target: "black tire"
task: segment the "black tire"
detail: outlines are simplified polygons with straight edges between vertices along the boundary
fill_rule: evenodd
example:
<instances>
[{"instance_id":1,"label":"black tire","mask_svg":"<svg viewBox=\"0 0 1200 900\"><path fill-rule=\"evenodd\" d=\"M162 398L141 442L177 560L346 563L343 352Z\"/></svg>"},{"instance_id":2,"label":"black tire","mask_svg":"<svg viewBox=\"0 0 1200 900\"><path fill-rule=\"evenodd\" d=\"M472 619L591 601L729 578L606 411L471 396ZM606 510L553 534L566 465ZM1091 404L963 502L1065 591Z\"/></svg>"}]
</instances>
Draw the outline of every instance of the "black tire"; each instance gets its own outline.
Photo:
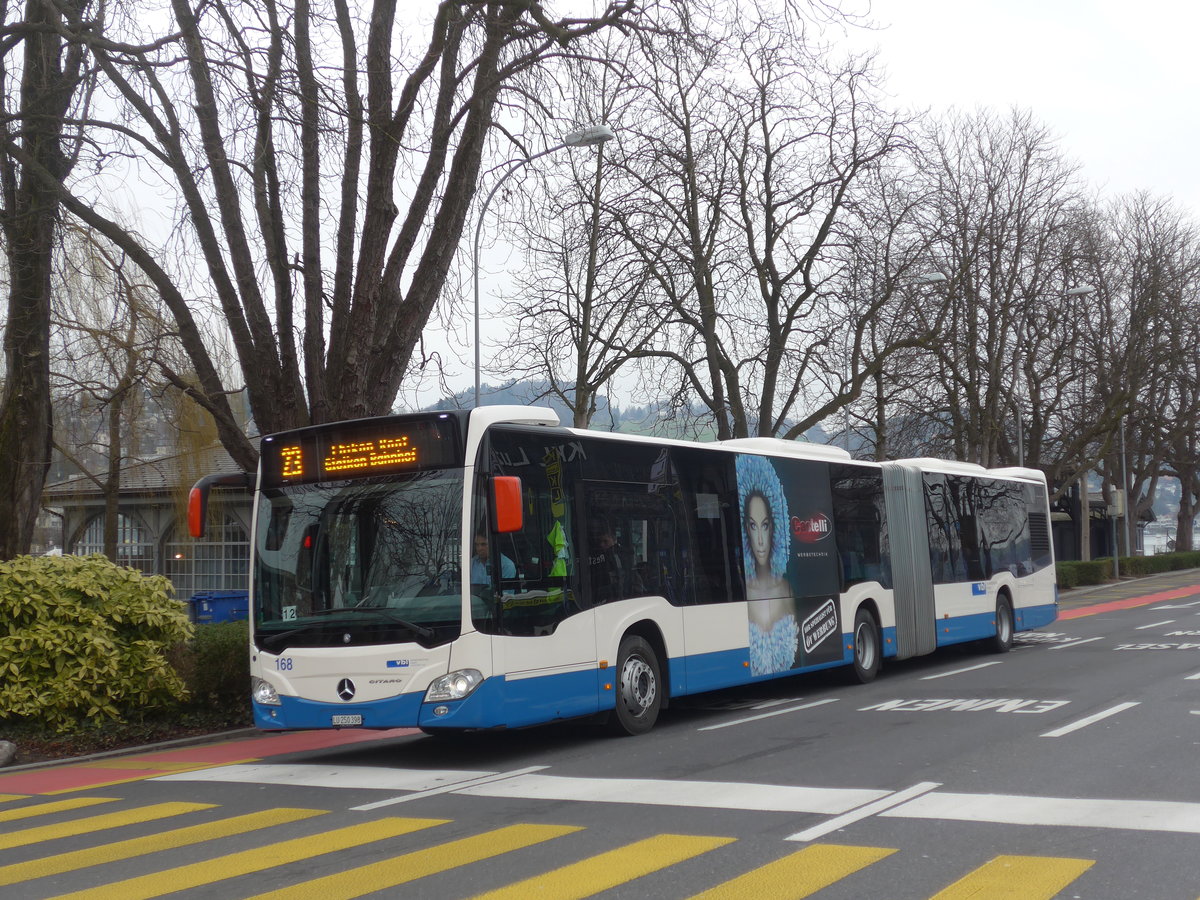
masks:
<instances>
[{"instance_id":1,"label":"black tire","mask_svg":"<svg viewBox=\"0 0 1200 900\"><path fill-rule=\"evenodd\" d=\"M865 684L874 680L880 669L882 658L882 645L879 626L869 608L861 607L856 611L853 636L853 676L855 681Z\"/></svg>"},{"instance_id":2,"label":"black tire","mask_svg":"<svg viewBox=\"0 0 1200 900\"><path fill-rule=\"evenodd\" d=\"M1006 653L1013 647L1015 629L1013 611L1011 601L1006 593L1001 593L998 598L995 616L996 633L989 643L990 648L997 653Z\"/></svg>"},{"instance_id":3,"label":"black tire","mask_svg":"<svg viewBox=\"0 0 1200 900\"><path fill-rule=\"evenodd\" d=\"M660 665L655 652L647 641L636 635L626 635L621 642L618 653L616 670L616 704L614 712L609 721L609 727L615 734L636 736L650 731L657 719L663 700L663 688Z\"/></svg>"}]
</instances>

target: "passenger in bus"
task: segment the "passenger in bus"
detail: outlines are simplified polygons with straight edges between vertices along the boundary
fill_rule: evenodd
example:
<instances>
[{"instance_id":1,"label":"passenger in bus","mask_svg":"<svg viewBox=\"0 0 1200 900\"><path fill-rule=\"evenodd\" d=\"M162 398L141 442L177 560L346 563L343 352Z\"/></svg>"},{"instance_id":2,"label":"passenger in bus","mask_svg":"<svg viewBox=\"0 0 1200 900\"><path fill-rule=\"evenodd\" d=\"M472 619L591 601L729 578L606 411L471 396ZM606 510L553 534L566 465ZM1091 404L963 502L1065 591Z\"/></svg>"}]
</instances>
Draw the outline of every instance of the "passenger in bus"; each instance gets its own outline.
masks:
<instances>
[{"instance_id":1,"label":"passenger in bus","mask_svg":"<svg viewBox=\"0 0 1200 900\"><path fill-rule=\"evenodd\" d=\"M493 587L490 563L490 545L486 534L476 533L474 540L474 551L470 566L470 581L472 585L479 585ZM505 580L517 578L517 570L514 562L502 553L500 556L501 578Z\"/></svg>"},{"instance_id":2,"label":"passenger in bus","mask_svg":"<svg viewBox=\"0 0 1200 900\"><path fill-rule=\"evenodd\" d=\"M595 523L589 535L590 554L589 559L589 574L593 602L597 604L607 603L626 597L626 569L618 551L618 546L610 527L603 523Z\"/></svg>"}]
</instances>

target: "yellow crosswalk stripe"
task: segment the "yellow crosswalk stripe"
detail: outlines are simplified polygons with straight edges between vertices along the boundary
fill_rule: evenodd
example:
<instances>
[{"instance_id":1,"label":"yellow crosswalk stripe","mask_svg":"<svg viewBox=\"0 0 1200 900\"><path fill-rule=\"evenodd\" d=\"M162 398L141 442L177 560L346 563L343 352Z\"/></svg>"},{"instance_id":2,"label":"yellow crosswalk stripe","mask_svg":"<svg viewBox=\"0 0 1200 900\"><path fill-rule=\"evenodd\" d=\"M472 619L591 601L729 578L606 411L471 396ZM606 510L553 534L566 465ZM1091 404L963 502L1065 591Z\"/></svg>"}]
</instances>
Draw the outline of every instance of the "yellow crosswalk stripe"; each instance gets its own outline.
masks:
<instances>
[{"instance_id":1,"label":"yellow crosswalk stripe","mask_svg":"<svg viewBox=\"0 0 1200 900\"><path fill-rule=\"evenodd\" d=\"M407 834L445 823L450 820L403 818L384 818L369 822L243 851L212 859L61 896L55 900L144 900L165 894L211 884L234 877L250 874L286 864L344 850L367 843Z\"/></svg>"},{"instance_id":2,"label":"yellow crosswalk stripe","mask_svg":"<svg viewBox=\"0 0 1200 900\"><path fill-rule=\"evenodd\" d=\"M13 794L0 794L0 802L5 802L17 800L28 799L29 795Z\"/></svg>"},{"instance_id":3,"label":"yellow crosswalk stripe","mask_svg":"<svg viewBox=\"0 0 1200 900\"><path fill-rule=\"evenodd\" d=\"M0 813L0 822L10 822L33 817L74 810L116 801L117 798L81 797L67 800L48 802L32 806L6 810Z\"/></svg>"},{"instance_id":4,"label":"yellow crosswalk stripe","mask_svg":"<svg viewBox=\"0 0 1200 900\"><path fill-rule=\"evenodd\" d=\"M0 835L0 849L7 849L65 837L71 837L122 826L153 821L185 813L215 808L213 804L169 802L119 812L99 815L70 821L58 824L40 826Z\"/></svg>"},{"instance_id":5,"label":"yellow crosswalk stripe","mask_svg":"<svg viewBox=\"0 0 1200 900\"><path fill-rule=\"evenodd\" d=\"M40 859L0 866L0 886L14 884L34 879L73 871L229 836L233 836L276 825L300 820L324 814L322 810L280 808L242 815L91 848L54 855Z\"/></svg>"},{"instance_id":6,"label":"yellow crosswalk stripe","mask_svg":"<svg viewBox=\"0 0 1200 900\"><path fill-rule=\"evenodd\" d=\"M138 771L143 773L82 786L75 786L44 792L46 796L67 794L82 790L91 790L108 788L146 780L160 774L152 769L146 774L146 767L139 765L135 766L127 765L111 766L96 763L90 765L95 768L126 770ZM180 772L214 768L212 763L197 763L196 765L183 769L164 766L159 771ZM220 764L222 765L248 764L260 761L260 758L248 758L241 760L234 760Z\"/></svg>"},{"instance_id":7,"label":"yellow crosswalk stripe","mask_svg":"<svg viewBox=\"0 0 1200 900\"><path fill-rule=\"evenodd\" d=\"M542 900L580 900L733 842L735 838L663 834L628 845L479 896L475 900L522 900L535 896Z\"/></svg>"},{"instance_id":8,"label":"yellow crosswalk stripe","mask_svg":"<svg viewBox=\"0 0 1200 900\"><path fill-rule=\"evenodd\" d=\"M997 857L935 895L929 900L977 900L983 896L991 900L1050 900L1093 865L1093 860L1067 858L1001 855Z\"/></svg>"},{"instance_id":9,"label":"yellow crosswalk stripe","mask_svg":"<svg viewBox=\"0 0 1200 900\"><path fill-rule=\"evenodd\" d=\"M887 848L815 844L696 895L692 900L795 900L808 897L853 873L898 851Z\"/></svg>"},{"instance_id":10,"label":"yellow crosswalk stripe","mask_svg":"<svg viewBox=\"0 0 1200 900\"><path fill-rule=\"evenodd\" d=\"M523 824L505 827L479 835L453 841L322 878L256 896L248 900L349 900L377 891L384 890L428 876L543 842L559 836L583 830L579 827Z\"/></svg>"}]
</instances>

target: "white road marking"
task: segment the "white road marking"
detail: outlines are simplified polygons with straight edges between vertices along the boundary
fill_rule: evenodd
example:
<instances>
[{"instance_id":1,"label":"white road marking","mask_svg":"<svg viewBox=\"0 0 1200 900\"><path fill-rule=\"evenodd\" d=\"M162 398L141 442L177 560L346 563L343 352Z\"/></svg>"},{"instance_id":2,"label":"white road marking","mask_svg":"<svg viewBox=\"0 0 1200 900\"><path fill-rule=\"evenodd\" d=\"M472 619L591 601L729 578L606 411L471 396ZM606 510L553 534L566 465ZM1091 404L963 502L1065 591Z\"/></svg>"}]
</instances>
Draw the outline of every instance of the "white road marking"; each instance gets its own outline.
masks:
<instances>
[{"instance_id":1,"label":"white road marking","mask_svg":"<svg viewBox=\"0 0 1200 900\"><path fill-rule=\"evenodd\" d=\"M359 806L354 810L370 810L411 799L446 793L493 798L590 802L825 815L833 818L791 835L789 841L809 841L871 816L1028 825L1104 828L1200 834L1200 802L1111 799L1064 798L939 791L940 783L924 782L901 791L727 782L567 777L537 774L542 765L506 772L476 772L457 770L429 770L260 764L216 767L210 770L159 776L155 781L221 781L343 788L396 789L402 785L413 789L411 794Z\"/></svg>"},{"instance_id":2,"label":"white road marking","mask_svg":"<svg viewBox=\"0 0 1200 900\"><path fill-rule=\"evenodd\" d=\"M710 731L730 727L768 718L808 709L831 703L837 702L837 698L829 698L797 706L781 709L705 727L699 728L698 731Z\"/></svg>"},{"instance_id":3,"label":"white road marking","mask_svg":"<svg viewBox=\"0 0 1200 900\"><path fill-rule=\"evenodd\" d=\"M288 786L321 787L399 791L425 791L473 781L480 778L494 776L498 772L453 770L423 770L380 767L313 765L290 765L265 763L220 766L210 769L159 776L152 781L195 781L270 784Z\"/></svg>"},{"instance_id":4,"label":"white road marking","mask_svg":"<svg viewBox=\"0 0 1200 900\"><path fill-rule=\"evenodd\" d=\"M1043 737L1059 737L1081 729L1130 708L1140 705L1140 702L1127 702L1097 713L1041 735Z\"/></svg>"},{"instance_id":5,"label":"white road marking","mask_svg":"<svg viewBox=\"0 0 1200 900\"><path fill-rule=\"evenodd\" d=\"M890 809L931 791L942 785L938 782L922 782L904 790L893 794L832 819L824 823L789 836L786 840L791 841L804 842L814 840L848 825Z\"/></svg>"},{"instance_id":6,"label":"white road marking","mask_svg":"<svg viewBox=\"0 0 1200 900\"><path fill-rule=\"evenodd\" d=\"M1049 647L1048 650L1059 650L1074 647L1095 641L1102 640L1102 637L1095 637L1093 638L1076 640L1069 643L1059 644Z\"/></svg>"},{"instance_id":7,"label":"white road marking","mask_svg":"<svg viewBox=\"0 0 1200 900\"><path fill-rule=\"evenodd\" d=\"M468 787L507 779L543 770L550 767L546 766L532 766L521 769L492 775L466 782L460 782L426 790L416 792L350 808L353 811L368 811L435 795L456 792Z\"/></svg>"},{"instance_id":8,"label":"white road marking","mask_svg":"<svg viewBox=\"0 0 1200 900\"><path fill-rule=\"evenodd\" d=\"M1045 714L1068 704L1072 701L1054 700L995 698L936 698L906 699L902 698L889 700L863 707L857 711L941 712L945 711L960 712L975 712L986 711L1000 713Z\"/></svg>"},{"instance_id":9,"label":"white road marking","mask_svg":"<svg viewBox=\"0 0 1200 900\"><path fill-rule=\"evenodd\" d=\"M1176 620L1166 620L1164 621L1155 623L1141 626L1139 626L1134 630L1144 630L1153 628L1173 623Z\"/></svg>"},{"instance_id":10,"label":"white road marking","mask_svg":"<svg viewBox=\"0 0 1200 900\"><path fill-rule=\"evenodd\" d=\"M1200 672L1199 672L1192 675L1186 676L1185 680L1200 680Z\"/></svg>"},{"instance_id":11,"label":"white road marking","mask_svg":"<svg viewBox=\"0 0 1200 900\"><path fill-rule=\"evenodd\" d=\"M885 817L949 820L1024 825L1067 826L1174 832L1200 834L1200 803L1164 801L1056 798L1010 795L937 792L927 794L880 814Z\"/></svg>"},{"instance_id":12,"label":"white road marking","mask_svg":"<svg viewBox=\"0 0 1200 900\"><path fill-rule=\"evenodd\" d=\"M1001 664L998 660L991 662L987 662L951 671L923 677L919 680L933 680L984 668L995 665Z\"/></svg>"},{"instance_id":13,"label":"white road marking","mask_svg":"<svg viewBox=\"0 0 1200 900\"><path fill-rule=\"evenodd\" d=\"M1170 604L1150 607L1151 611L1171 610L1180 609L1188 609L1200 605L1200 600L1199 600L1184 604Z\"/></svg>"},{"instance_id":14,"label":"white road marking","mask_svg":"<svg viewBox=\"0 0 1200 900\"><path fill-rule=\"evenodd\" d=\"M802 698L785 698L781 699L771 700L751 705L749 708L758 710L771 708L789 703L796 702Z\"/></svg>"},{"instance_id":15,"label":"white road marking","mask_svg":"<svg viewBox=\"0 0 1200 900\"><path fill-rule=\"evenodd\" d=\"M887 790L827 788L728 782L570 777L532 774L467 788L454 792L472 796L568 801L619 803L775 812L840 814L890 795Z\"/></svg>"}]
</instances>

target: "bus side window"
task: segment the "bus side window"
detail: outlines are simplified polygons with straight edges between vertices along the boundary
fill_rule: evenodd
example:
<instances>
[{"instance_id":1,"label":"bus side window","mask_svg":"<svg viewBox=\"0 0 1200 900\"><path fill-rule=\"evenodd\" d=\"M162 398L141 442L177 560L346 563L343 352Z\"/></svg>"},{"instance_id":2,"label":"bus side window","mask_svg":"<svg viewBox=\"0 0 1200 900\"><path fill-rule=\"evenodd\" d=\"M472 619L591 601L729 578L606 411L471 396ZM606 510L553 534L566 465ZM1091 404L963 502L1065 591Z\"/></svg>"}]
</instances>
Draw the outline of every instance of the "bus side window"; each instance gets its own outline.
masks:
<instances>
[{"instance_id":1,"label":"bus side window","mask_svg":"<svg viewBox=\"0 0 1200 900\"><path fill-rule=\"evenodd\" d=\"M673 485L605 482L589 484L584 493L588 524L587 573L584 579L590 602L595 605L641 596L662 596L674 605L681 605L684 592L684 561L677 536L681 531Z\"/></svg>"},{"instance_id":2,"label":"bus side window","mask_svg":"<svg viewBox=\"0 0 1200 900\"><path fill-rule=\"evenodd\" d=\"M886 513L884 500L882 475L879 471L847 465L831 466L831 488L837 544L842 563L844 580L847 586L866 581L878 581L886 588L891 588L890 569L886 539Z\"/></svg>"},{"instance_id":3,"label":"bus side window","mask_svg":"<svg viewBox=\"0 0 1200 900\"><path fill-rule=\"evenodd\" d=\"M715 455L701 451L678 449L674 455L679 476L684 489L685 520L690 538L689 548L694 598L691 603L720 603L745 599L745 589L740 575L741 536L734 471L734 456L730 454Z\"/></svg>"}]
</instances>

